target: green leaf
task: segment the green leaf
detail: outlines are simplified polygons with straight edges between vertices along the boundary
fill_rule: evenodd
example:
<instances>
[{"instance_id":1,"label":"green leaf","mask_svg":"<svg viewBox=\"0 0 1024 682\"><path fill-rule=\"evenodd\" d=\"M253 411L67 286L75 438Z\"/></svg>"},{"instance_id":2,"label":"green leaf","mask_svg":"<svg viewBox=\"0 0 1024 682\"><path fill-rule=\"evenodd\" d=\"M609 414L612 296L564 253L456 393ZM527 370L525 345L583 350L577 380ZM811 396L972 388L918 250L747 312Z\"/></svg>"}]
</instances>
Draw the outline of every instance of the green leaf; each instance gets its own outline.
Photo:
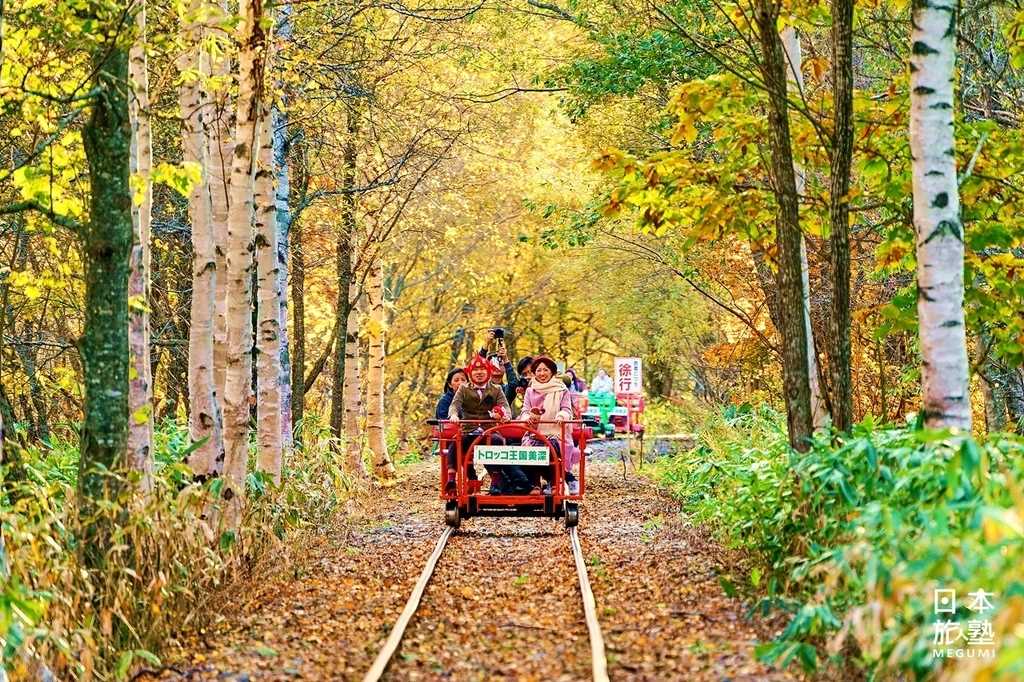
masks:
<instances>
[{"instance_id":1,"label":"green leaf","mask_svg":"<svg viewBox=\"0 0 1024 682\"><path fill-rule=\"evenodd\" d=\"M234 531L229 530L223 532L220 537L219 546L221 550L225 552L229 551L236 541L237 537Z\"/></svg>"},{"instance_id":2,"label":"green leaf","mask_svg":"<svg viewBox=\"0 0 1024 682\"><path fill-rule=\"evenodd\" d=\"M137 649L133 652L136 657L143 659L154 666L161 666L161 659L153 653L144 649Z\"/></svg>"},{"instance_id":3,"label":"green leaf","mask_svg":"<svg viewBox=\"0 0 1024 682\"><path fill-rule=\"evenodd\" d=\"M127 677L128 671L134 658L134 652L130 650L121 653L115 666L115 677L118 679L124 679Z\"/></svg>"}]
</instances>

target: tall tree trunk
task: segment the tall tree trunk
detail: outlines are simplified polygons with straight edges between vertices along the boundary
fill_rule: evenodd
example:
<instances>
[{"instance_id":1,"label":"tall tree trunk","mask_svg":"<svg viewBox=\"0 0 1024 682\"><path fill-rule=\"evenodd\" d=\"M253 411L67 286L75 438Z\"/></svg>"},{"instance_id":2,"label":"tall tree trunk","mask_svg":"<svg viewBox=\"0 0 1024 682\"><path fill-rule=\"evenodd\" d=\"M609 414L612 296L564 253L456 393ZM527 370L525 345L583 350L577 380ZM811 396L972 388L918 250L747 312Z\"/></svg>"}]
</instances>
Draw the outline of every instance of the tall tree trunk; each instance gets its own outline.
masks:
<instances>
[{"instance_id":1,"label":"tall tree trunk","mask_svg":"<svg viewBox=\"0 0 1024 682\"><path fill-rule=\"evenodd\" d=\"M335 342L335 355L330 424L332 435L340 441L344 428L345 399L344 394L346 365L345 358L346 343L343 336L346 332L351 311L349 284L352 280L352 267L356 229L356 201L354 192L356 175L358 122L357 113L349 108L347 122L347 135L343 151L342 187L346 191L342 198L342 212L336 248L336 276L338 287L336 310L336 327L338 336Z\"/></svg>"},{"instance_id":2,"label":"tall tree trunk","mask_svg":"<svg viewBox=\"0 0 1024 682\"><path fill-rule=\"evenodd\" d=\"M360 427L360 420L362 409L362 401L360 359L360 337L359 310L353 305L350 310L346 326L346 333L344 347L345 378L344 393L344 418L347 465L350 472L361 478L368 476L363 456L363 432Z\"/></svg>"},{"instance_id":3,"label":"tall tree trunk","mask_svg":"<svg viewBox=\"0 0 1024 682\"><path fill-rule=\"evenodd\" d=\"M207 137L209 150L210 184L217 276L215 280L214 302L215 306L214 331L214 383L216 394L223 409L228 352L227 339L227 287L228 283L226 253L228 234L231 171L234 143L232 138L235 118L231 95L231 83L235 79L231 67L232 55L222 53L211 57L211 69L215 80L220 86L212 93L213 113L209 123L210 133ZM226 0L214 1L206 6L212 15L207 19L212 27L229 14Z\"/></svg>"},{"instance_id":4,"label":"tall tree trunk","mask_svg":"<svg viewBox=\"0 0 1024 682\"><path fill-rule=\"evenodd\" d=\"M833 296L830 319L829 360L833 424L841 432L849 432L853 422L853 405L851 367L851 311L850 288L849 203L850 175L852 166L854 126L853 111L853 0L832 0L833 86L833 103L835 120L831 161L830 208L830 254Z\"/></svg>"},{"instance_id":5,"label":"tall tree trunk","mask_svg":"<svg viewBox=\"0 0 1024 682\"><path fill-rule=\"evenodd\" d=\"M188 378L190 403L189 417L190 437L194 443L202 443L188 456L188 463L194 473L202 479L219 475L223 469L224 449L222 416L214 378L214 320L216 312L215 295L218 277L212 216L208 139L205 116L208 103L203 83L209 72L209 59L202 47L203 29L200 15L205 5L204 0L193 0L184 19L185 47L179 59L179 68L182 73L196 73L198 77L184 78L179 89L179 100L183 124L183 162L199 164L202 179L191 189L188 206L193 249L192 294L190 309Z\"/></svg>"},{"instance_id":6,"label":"tall tree trunk","mask_svg":"<svg viewBox=\"0 0 1024 682\"><path fill-rule=\"evenodd\" d=\"M276 483L280 483L283 455L281 416L282 407L281 394L281 295L278 288L281 283L279 263L273 148L270 111L265 109L260 125L259 165L255 178L255 206L258 314L257 346L257 463L258 469L271 475Z\"/></svg>"},{"instance_id":7,"label":"tall tree trunk","mask_svg":"<svg viewBox=\"0 0 1024 682\"><path fill-rule=\"evenodd\" d=\"M983 332L976 343L975 365L978 369L977 375L984 401L985 424L986 432L990 433L1005 430L1007 421L1007 395L1004 384L1000 379L1001 369L993 360L989 351L991 347L991 338L989 334Z\"/></svg>"},{"instance_id":8,"label":"tall tree trunk","mask_svg":"<svg viewBox=\"0 0 1024 682\"><path fill-rule=\"evenodd\" d=\"M375 475L386 480L395 477L395 468L387 448L385 424L385 366L386 362L385 343L386 326L383 264L378 256L370 265L368 293L369 311L370 318L366 328L369 342L367 389L367 434L368 446L373 458Z\"/></svg>"},{"instance_id":9,"label":"tall tree trunk","mask_svg":"<svg viewBox=\"0 0 1024 682\"><path fill-rule=\"evenodd\" d=\"M808 377L811 399L812 422L816 430L824 428L829 417L827 405L820 381L815 339L810 316L810 281L806 242L801 232L800 241L801 277L805 334L807 343ZM800 95L804 87L802 75L802 52L799 35L795 28L787 27L781 31L780 36L786 60L787 91L791 85ZM797 195L803 195L806 185L806 175L801 166L794 161L794 171Z\"/></svg>"},{"instance_id":10,"label":"tall tree trunk","mask_svg":"<svg viewBox=\"0 0 1024 682\"><path fill-rule=\"evenodd\" d=\"M292 417L294 421L294 438L296 447L301 447L304 415L305 392L305 333L304 314L305 268L303 249L303 234L301 220L295 220L291 227L292 236L291 249L292 277L292 299L293 335L291 378Z\"/></svg>"},{"instance_id":11,"label":"tall tree trunk","mask_svg":"<svg viewBox=\"0 0 1024 682\"><path fill-rule=\"evenodd\" d=\"M252 352L253 348L252 295L252 277L254 242L253 222L254 200L253 177L254 155L258 140L257 127L261 103L263 68L266 46L261 0L243 0L240 9L242 17L235 138L231 170L226 252L227 296L227 359L224 402L225 472L226 481L222 493L227 503L226 517L229 528L237 528L243 510L248 457L250 401L252 394Z\"/></svg>"},{"instance_id":12,"label":"tall tree trunk","mask_svg":"<svg viewBox=\"0 0 1024 682\"><path fill-rule=\"evenodd\" d=\"M810 399L806 326L804 315L798 201L788 117L786 63L781 40L776 28L780 6L773 0L758 0L754 8L762 54L761 68L768 95L768 126L773 187L778 206L777 237L779 256L779 287L782 326L781 330L784 388L786 403L789 439L792 446L801 451L806 450L813 428Z\"/></svg>"},{"instance_id":13,"label":"tall tree trunk","mask_svg":"<svg viewBox=\"0 0 1024 682\"><path fill-rule=\"evenodd\" d=\"M15 351L29 384L29 395L31 402L31 409L26 409L25 414L31 426L30 432L35 440L48 443L50 439L49 422L48 423L49 411L37 364L39 347L18 342L15 346ZM37 342L42 339L41 323L34 324L30 322L24 325L24 335L27 340L34 337ZM36 417L32 418L32 409Z\"/></svg>"},{"instance_id":14,"label":"tall tree trunk","mask_svg":"<svg viewBox=\"0 0 1024 682\"><path fill-rule=\"evenodd\" d=\"M914 0L912 12L910 138L912 163L913 214L917 237L917 265L919 334L922 360L923 415L926 425L932 428L954 427L969 431L971 424L971 412L968 387L968 366L963 304L964 290L963 278L964 248L957 180L954 132L954 78L957 4L951 0Z\"/></svg>"},{"instance_id":15,"label":"tall tree trunk","mask_svg":"<svg viewBox=\"0 0 1024 682\"><path fill-rule=\"evenodd\" d=\"M1011 368L1003 373L1000 379L1003 388L1008 416L1016 432L1020 434L1024 427L1024 368Z\"/></svg>"},{"instance_id":16,"label":"tall tree trunk","mask_svg":"<svg viewBox=\"0 0 1024 682\"><path fill-rule=\"evenodd\" d=\"M106 42L99 43L92 57L93 88L98 91L82 133L90 183L88 220L79 232L84 263L84 328L79 344L84 380L83 424L81 430L78 488L79 516L86 532L82 544L86 567L102 568L110 537L110 520L100 519L105 502L116 498L121 489L116 474L124 470L128 431L128 276L133 237L132 196L129 179L131 132L129 109L129 48L117 28L105 26L101 19L98 31L105 31Z\"/></svg>"},{"instance_id":17,"label":"tall tree trunk","mask_svg":"<svg viewBox=\"0 0 1024 682\"><path fill-rule=\"evenodd\" d=\"M130 52L129 70L133 96L129 103L132 131L131 159L130 170L141 178L143 185L142 199L139 205L132 204L134 241L130 262L129 289L129 351L131 367L129 373L129 409L128 466L141 474L141 488L146 491L152 487L153 388L150 357L149 299L151 254L150 247L152 195L152 137L149 116L149 86L146 51L146 2L139 3L136 19L137 35Z\"/></svg>"},{"instance_id":18,"label":"tall tree trunk","mask_svg":"<svg viewBox=\"0 0 1024 682\"><path fill-rule=\"evenodd\" d=\"M291 227L288 122L288 113L276 105L272 109L273 141L273 152L276 182L276 199L278 242L278 291L279 295L281 392L281 423L283 456L286 457L293 446L293 422L292 393L290 376L291 368L288 329L289 232ZM292 6L286 2L278 6L278 18L276 26L277 40L283 44L289 42L293 36ZM283 82L278 79L276 90L283 90Z\"/></svg>"},{"instance_id":19,"label":"tall tree trunk","mask_svg":"<svg viewBox=\"0 0 1024 682\"><path fill-rule=\"evenodd\" d=\"M293 446L293 417L291 379L291 367L288 325L289 234L291 225L291 216L289 208L290 191L287 140L287 114L274 107L274 119L273 145L276 181L277 249L278 273L277 289L278 293L280 347L280 376L281 394L280 398L281 410L280 419L283 457L287 457ZM290 6L284 5L281 9L282 14L290 13Z\"/></svg>"}]
</instances>

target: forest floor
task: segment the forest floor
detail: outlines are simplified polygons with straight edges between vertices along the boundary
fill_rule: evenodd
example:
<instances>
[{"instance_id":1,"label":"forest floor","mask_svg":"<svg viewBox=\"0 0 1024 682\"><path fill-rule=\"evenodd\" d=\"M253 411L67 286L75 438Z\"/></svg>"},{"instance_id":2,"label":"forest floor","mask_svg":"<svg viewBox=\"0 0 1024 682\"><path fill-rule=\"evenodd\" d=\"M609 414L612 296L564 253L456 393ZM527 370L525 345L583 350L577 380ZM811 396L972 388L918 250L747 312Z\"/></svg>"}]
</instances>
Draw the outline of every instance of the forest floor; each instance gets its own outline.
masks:
<instances>
[{"instance_id":1,"label":"forest floor","mask_svg":"<svg viewBox=\"0 0 1024 682\"><path fill-rule=\"evenodd\" d=\"M399 485L380 491L373 511L364 511L310 545L299 562L249 593L235 610L225 611L216 627L189 639L176 664L160 680L359 680L378 652L444 526L436 486L436 463L428 462L408 467ZM747 618L747 605L722 593L719 575L741 579L741 558L719 546L705 530L687 525L677 503L631 469L624 480L621 463L596 462L588 468L587 500L581 515L580 536L606 642L610 677L614 680L771 680L795 679L755 661L753 645L770 637L776 624ZM545 519L475 518L465 522L449 542L422 602L385 677L391 680L584 680L590 677L589 645L569 540L562 524Z\"/></svg>"}]
</instances>

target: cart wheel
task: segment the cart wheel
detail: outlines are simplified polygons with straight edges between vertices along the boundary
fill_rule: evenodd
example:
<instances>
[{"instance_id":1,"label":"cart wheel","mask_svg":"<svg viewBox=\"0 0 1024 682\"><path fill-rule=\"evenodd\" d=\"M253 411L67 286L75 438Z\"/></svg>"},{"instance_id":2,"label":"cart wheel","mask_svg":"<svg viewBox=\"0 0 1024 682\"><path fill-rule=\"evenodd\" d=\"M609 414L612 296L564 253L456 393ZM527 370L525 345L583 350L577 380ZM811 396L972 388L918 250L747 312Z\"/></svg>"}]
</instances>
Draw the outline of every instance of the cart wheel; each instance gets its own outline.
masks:
<instances>
[{"instance_id":1,"label":"cart wheel","mask_svg":"<svg viewBox=\"0 0 1024 682\"><path fill-rule=\"evenodd\" d=\"M565 527L568 529L577 526L579 521L579 508L578 503L572 502L565 502Z\"/></svg>"},{"instance_id":2,"label":"cart wheel","mask_svg":"<svg viewBox=\"0 0 1024 682\"><path fill-rule=\"evenodd\" d=\"M445 515L445 524L457 530L460 527L461 519L459 510L457 504L454 502L449 502L446 504Z\"/></svg>"}]
</instances>

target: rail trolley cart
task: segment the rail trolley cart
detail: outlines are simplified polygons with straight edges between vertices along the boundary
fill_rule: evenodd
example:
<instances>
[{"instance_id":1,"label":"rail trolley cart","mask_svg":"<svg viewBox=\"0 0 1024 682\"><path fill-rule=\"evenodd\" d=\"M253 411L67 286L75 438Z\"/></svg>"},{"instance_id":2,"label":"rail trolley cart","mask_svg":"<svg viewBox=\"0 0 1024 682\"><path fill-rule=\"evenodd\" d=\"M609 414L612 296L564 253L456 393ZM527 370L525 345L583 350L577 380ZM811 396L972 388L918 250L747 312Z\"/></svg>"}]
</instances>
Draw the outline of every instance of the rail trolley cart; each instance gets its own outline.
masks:
<instances>
[{"instance_id":1,"label":"rail trolley cart","mask_svg":"<svg viewBox=\"0 0 1024 682\"><path fill-rule=\"evenodd\" d=\"M594 433L602 434L609 438L613 437L616 429L610 418L616 407L616 397L613 393L599 392L590 392L589 397L589 406L583 416L587 419L595 420Z\"/></svg>"},{"instance_id":2,"label":"rail trolley cart","mask_svg":"<svg viewBox=\"0 0 1024 682\"><path fill-rule=\"evenodd\" d=\"M445 503L445 523L457 529L462 520L477 516L545 517L564 520L567 529L578 525L579 509L586 487L586 456L581 454L578 473L579 493L574 495L567 494L563 462L558 451L535 427L540 424L560 424L560 442L572 438L583 454L587 441L593 434L590 421L578 420L551 422L508 421L504 422L465 420L454 422L443 420L427 420L434 427L432 439L438 441L440 454L440 497ZM550 494L511 494L491 495L482 491L482 481L468 479L467 464L471 461L475 465L517 465L523 467L554 466ZM481 428L482 432L475 437L466 453L463 449L461 424ZM448 448L456 448L455 487L449 486L447 461L444 454ZM528 434L543 445L534 446L494 444L494 435L499 435L506 441L521 442Z\"/></svg>"}]
</instances>

